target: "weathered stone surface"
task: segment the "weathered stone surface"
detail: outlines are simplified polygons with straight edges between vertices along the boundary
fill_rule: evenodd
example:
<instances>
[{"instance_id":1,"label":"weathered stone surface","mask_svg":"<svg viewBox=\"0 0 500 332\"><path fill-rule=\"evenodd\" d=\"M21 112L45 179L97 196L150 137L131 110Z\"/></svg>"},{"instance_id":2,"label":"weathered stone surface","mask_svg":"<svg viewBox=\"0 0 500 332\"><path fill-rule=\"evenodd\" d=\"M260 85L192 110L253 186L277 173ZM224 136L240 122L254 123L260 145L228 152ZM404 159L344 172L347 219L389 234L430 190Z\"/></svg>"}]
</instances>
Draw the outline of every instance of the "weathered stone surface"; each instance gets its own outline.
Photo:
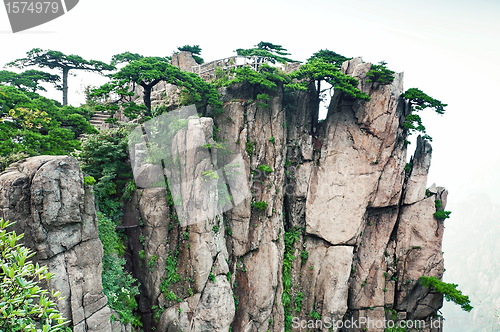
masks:
<instances>
[{"instance_id":1,"label":"weathered stone surface","mask_svg":"<svg viewBox=\"0 0 500 332\"><path fill-rule=\"evenodd\" d=\"M368 83L361 83L362 88L370 95L371 100L367 102L353 102L334 96L326 123L324 136L320 137L323 142L319 167L315 167L312 172L306 206L306 214L307 232L324 239L332 244L353 244L362 229L363 218L366 208L371 207L389 206L398 204L404 179L402 171L406 153L401 139L402 131L399 120L399 115L401 111L402 75L396 75L394 82L389 85L376 86ZM356 59L344 64L344 70L363 81L371 65Z\"/></svg>"},{"instance_id":2,"label":"weathered stone surface","mask_svg":"<svg viewBox=\"0 0 500 332\"><path fill-rule=\"evenodd\" d=\"M137 228L129 230L131 240L133 261L136 271L147 268L146 273L136 273L142 285L143 291L140 296L140 309L143 313L145 329L155 328L161 331L228 331L234 316L234 306L233 293L227 277L229 256L226 247L221 206L218 202L219 192L217 179L207 178L202 174L216 174L217 155L210 152L205 144L213 144L212 135L213 121L208 118L190 117L184 120L186 125L173 135L172 140L165 151L167 160L170 156L179 161L160 171L165 175L169 185L169 191L165 188L154 188L138 190L127 213L127 224L133 224L133 219L140 219L143 223ZM141 145L130 151L141 153ZM145 157L132 155L132 159L137 161ZM153 306L157 307L156 312L152 310Z\"/></svg>"},{"instance_id":3,"label":"weathered stone surface","mask_svg":"<svg viewBox=\"0 0 500 332\"><path fill-rule=\"evenodd\" d=\"M419 136L417 140L417 145L414 157L410 160L411 168L410 176L407 182L406 190L405 191L404 204L412 204L421 200L425 197L427 182L427 175L430 168L432 153L432 148L429 142L423 139Z\"/></svg>"},{"instance_id":4,"label":"weathered stone surface","mask_svg":"<svg viewBox=\"0 0 500 332\"><path fill-rule=\"evenodd\" d=\"M418 284L418 279L422 276L433 276L441 278L444 270L444 265L441 247L444 228L444 222L436 219L431 212L435 211L435 202L436 196L433 195L414 204L402 208L397 231L396 256L398 276L396 302L395 307L399 310L403 310L409 313L409 317L413 319L424 319L441 307L443 299L441 295L430 293L428 289Z\"/></svg>"},{"instance_id":5,"label":"weathered stone surface","mask_svg":"<svg viewBox=\"0 0 500 332\"><path fill-rule=\"evenodd\" d=\"M56 276L49 283L49 288L60 292L65 299L58 302L58 307L65 316L72 321L75 331L111 331L110 310L106 305L107 299L102 290L101 276L102 246L98 238L93 195L89 188L84 188L82 175L78 163L74 158L65 156L38 156L13 165L0 175L0 217L17 223L13 226L18 233L24 233L23 243L37 253L33 259L45 265ZM115 324L115 331L126 331L125 327L120 324Z\"/></svg>"},{"instance_id":6,"label":"weathered stone surface","mask_svg":"<svg viewBox=\"0 0 500 332\"><path fill-rule=\"evenodd\" d=\"M361 236L359 237L356 255L353 264L353 272L351 276L349 288L349 307L352 309L358 309L383 306L387 304L392 304L394 300L389 296L388 292L394 294L393 285L391 289L391 282L392 272L389 276L388 270L393 262L387 247L398 217L399 208L393 207L394 208L374 209L367 210L366 225Z\"/></svg>"},{"instance_id":7,"label":"weathered stone surface","mask_svg":"<svg viewBox=\"0 0 500 332\"><path fill-rule=\"evenodd\" d=\"M163 163L150 164L144 136L130 149L138 189L127 207L124 219L128 234L132 270L141 283L139 306L145 330L170 331L252 331L282 331L292 317L307 319L319 315L323 319L370 319L374 324L397 314L401 318L429 320L442 303L442 298L419 285L419 276L443 276L441 245L443 223L434 218L436 198L446 205L447 191L434 185L426 189L432 147L419 138L410 172L405 172L407 131L401 126L409 110L407 103L401 99L403 74L396 74L393 84L383 85L365 80L371 65L357 58L343 64L342 71L359 79L360 88L372 98L367 102L353 100L338 92L333 97L326 120L317 123L314 90L284 95L277 91L264 105L256 102L256 89L246 83L223 88L224 111L211 118L192 116L170 122L180 129L173 135L167 131L160 136L170 138ZM63 276L53 282L69 299L59 307L71 316L76 325L75 331L100 330L125 331L123 327L108 324L101 318L110 316L98 283L93 289L90 274L99 275L101 250L96 248L95 221L92 201L82 188L60 190L71 177L81 177L77 170L57 171L64 166L46 165L43 159L33 159L1 175L0 204L3 215L29 220L27 238L47 260L50 268ZM173 108L178 101L179 89L162 84L153 91L153 105ZM194 64L181 53L173 58L176 66L187 68ZM230 178L226 164L239 164L239 177ZM97 258L76 259L88 250ZM39 172L43 168L59 176L46 176ZM267 166L273 171L263 172L258 166ZM260 209L255 206L257 202L267 203ZM376 325L366 331L380 331ZM166 178L169 187L160 186ZM425 326L424 331L439 331Z\"/></svg>"},{"instance_id":8,"label":"weathered stone surface","mask_svg":"<svg viewBox=\"0 0 500 332\"><path fill-rule=\"evenodd\" d=\"M192 71L193 67L198 65L190 52L182 51L172 55L172 59L171 61L172 65L177 67L183 71L193 72Z\"/></svg>"}]
</instances>

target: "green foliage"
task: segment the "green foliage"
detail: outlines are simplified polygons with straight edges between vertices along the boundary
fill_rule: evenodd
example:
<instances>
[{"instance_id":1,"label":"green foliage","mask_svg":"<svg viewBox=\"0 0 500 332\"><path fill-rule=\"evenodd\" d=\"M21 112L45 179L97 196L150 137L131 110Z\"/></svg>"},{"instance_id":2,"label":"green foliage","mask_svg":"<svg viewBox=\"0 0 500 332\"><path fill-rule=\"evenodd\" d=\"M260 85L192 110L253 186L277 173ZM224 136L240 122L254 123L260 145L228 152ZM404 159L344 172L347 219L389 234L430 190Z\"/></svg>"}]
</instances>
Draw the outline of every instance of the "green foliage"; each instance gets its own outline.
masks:
<instances>
[{"instance_id":1,"label":"green foliage","mask_svg":"<svg viewBox=\"0 0 500 332\"><path fill-rule=\"evenodd\" d=\"M416 88L409 88L406 92L402 94L402 98L407 99L409 103L412 112L420 111L429 108L433 109L436 113L440 114L444 114L446 105L448 104L444 104L440 101L429 96L420 90ZM421 118L418 114L411 113L405 118L405 122L403 123L403 127L409 130L410 134L414 132L419 132L423 134L422 138L432 141L432 137L426 134L426 129L422 122Z\"/></svg>"},{"instance_id":2,"label":"green foliage","mask_svg":"<svg viewBox=\"0 0 500 332\"><path fill-rule=\"evenodd\" d=\"M202 50L199 45L185 45L183 46L178 48L179 51L183 51L190 52L190 53L200 55Z\"/></svg>"},{"instance_id":3,"label":"green foliage","mask_svg":"<svg viewBox=\"0 0 500 332\"><path fill-rule=\"evenodd\" d=\"M160 289L164 294L168 292L171 285L176 283L180 281L181 278L177 271L177 262L178 252L174 253L170 252L166 260L165 273L166 271L165 278L161 284Z\"/></svg>"},{"instance_id":4,"label":"green foliage","mask_svg":"<svg viewBox=\"0 0 500 332\"><path fill-rule=\"evenodd\" d=\"M267 209L268 203L267 203L263 201L256 201L251 203L251 207L255 208L257 210L261 211L265 211Z\"/></svg>"},{"instance_id":5,"label":"green foliage","mask_svg":"<svg viewBox=\"0 0 500 332\"><path fill-rule=\"evenodd\" d=\"M458 285L444 282L435 277L428 277L422 276L419 280L420 284L428 288L432 291L442 294L447 301L451 301L458 305L465 311L470 312L473 308L470 304L469 296L463 295L461 291L457 289Z\"/></svg>"},{"instance_id":6,"label":"green foliage","mask_svg":"<svg viewBox=\"0 0 500 332\"><path fill-rule=\"evenodd\" d=\"M68 75L71 70L79 70L99 72L107 70L113 70L114 66L95 60L86 60L77 55L67 55L59 51L45 50L38 48L31 49L33 50L28 51L25 58L18 59L6 65L21 68L32 66L36 66L41 68L58 69L62 71L63 83L62 87L63 95L63 105L67 105L68 85Z\"/></svg>"},{"instance_id":7,"label":"green foliage","mask_svg":"<svg viewBox=\"0 0 500 332\"><path fill-rule=\"evenodd\" d=\"M252 155L254 153L255 147L255 142L249 141L251 142L247 142L246 145L245 151L249 154L247 155Z\"/></svg>"},{"instance_id":8,"label":"green foliage","mask_svg":"<svg viewBox=\"0 0 500 332\"><path fill-rule=\"evenodd\" d=\"M410 114L405 118L405 122L403 123L403 127L410 130L411 131L415 131L423 133L427 132L426 131L426 129L422 122L422 120L420 116L416 114Z\"/></svg>"},{"instance_id":9,"label":"green foliage","mask_svg":"<svg viewBox=\"0 0 500 332\"><path fill-rule=\"evenodd\" d=\"M322 89L322 82L328 83L332 88L342 92L346 95L352 98L364 100L370 100L369 96L357 88L358 83L357 79L348 75L344 74L340 71L341 60L348 60L346 58L328 50L321 50L314 55L303 65L289 76L299 80L299 82L293 84L302 84L302 89L306 89L311 83L315 84L318 101L319 103L321 94L330 88L326 89Z\"/></svg>"},{"instance_id":10,"label":"green foliage","mask_svg":"<svg viewBox=\"0 0 500 332\"><path fill-rule=\"evenodd\" d=\"M216 276L214 274L210 273L208 277L209 280L213 282L216 282Z\"/></svg>"},{"instance_id":11,"label":"green foliage","mask_svg":"<svg viewBox=\"0 0 500 332\"><path fill-rule=\"evenodd\" d=\"M134 180L132 179L130 179L125 186L124 190L123 195L122 194L123 199L128 200L132 197L137 188Z\"/></svg>"},{"instance_id":12,"label":"green foliage","mask_svg":"<svg viewBox=\"0 0 500 332\"><path fill-rule=\"evenodd\" d=\"M438 211L437 211L433 214L435 218L439 220L443 220L449 218L451 213L451 211L447 211L442 210Z\"/></svg>"},{"instance_id":13,"label":"green foliage","mask_svg":"<svg viewBox=\"0 0 500 332\"><path fill-rule=\"evenodd\" d=\"M323 49L319 51L314 53L308 60L308 61L319 60L322 62L331 64L335 66L336 68L340 69L342 65L342 63L351 59L337 53L329 50L327 49Z\"/></svg>"},{"instance_id":14,"label":"green foliage","mask_svg":"<svg viewBox=\"0 0 500 332\"><path fill-rule=\"evenodd\" d=\"M80 141L76 138L82 133L88 134L96 132L84 116L88 112L83 108L76 108L62 107L56 102L47 98L34 94L30 97L24 92L12 87L0 86L0 156L2 160L2 168L6 167L7 162L16 161L14 156L23 155L27 156L44 155L62 155L69 154L80 147Z\"/></svg>"},{"instance_id":15,"label":"green foliage","mask_svg":"<svg viewBox=\"0 0 500 332\"><path fill-rule=\"evenodd\" d=\"M436 208L440 208L443 207L442 201L438 199L436 199L435 202L435 206Z\"/></svg>"},{"instance_id":16,"label":"green foliage","mask_svg":"<svg viewBox=\"0 0 500 332\"><path fill-rule=\"evenodd\" d=\"M416 88L409 88L406 92L402 94L402 97L408 100L413 110L423 110L427 108L435 109L433 110L439 114L444 114L445 110L444 108L449 105L444 104L440 101L429 96L422 91Z\"/></svg>"},{"instance_id":17,"label":"green foliage","mask_svg":"<svg viewBox=\"0 0 500 332\"><path fill-rule=\"evenodd\" d=\"M381 61L378 65L372 64L371 69L367 72L366 76L370 79L366 80L369 82L374 82L379 83L383 85L391 84L394 80L394 71L390 70L386 67L387 63L385 61Z\"/></svg>"},{"instance_id":18,"label":"green foliage","mask_svg":"<svg viewBox=\"0 0 500 332\"><path fill-rule=\"evenodd\" d=\"M287 76L279 73L277 68L272 67L266 64L261 64L257 71L248 66L238 68L234 70L234 78L226 82L223 86L228 86L239 83L243 83L251 85L255 89L254 97L258 100L257 96L265 97L265 93L259 93L259 91L266 92L275 90L278 86L278 84L287 83Z\"/></svg>"},{"instance_id":19,"label":"green foliage","mask_svg":"<svg viewBox=\"0 0 500 332\"><path fill-rule=\"evenodd\" d=\"M37 70L27 70L20 73L16 73L3 70L5 71L0 71L0 83L8 84L22 91L35 93L39 90L40 91L47 91L44 87L39 84L43 83L49 83L55 85L56 88L61 88L58 84L60 81L60 76Z\"/></svg>"},{"instance_id":20,"label":"green foliage","mask_svg":"<svg viewBox=\"0 0 500 332\"><path fill-rule=\"evenodd\" d=\"M148 261L148 264L147 264L150 271L152 271L155 265L157 260L158 260L158 256L156 255L151 255L151 256Z\"/></svg>"},{"instance_id":21,"label":"green foliage","mask_svg":"<svg viewBox=\"0 0 500 332\"><path fill-rule=\"evenodd\" d=\"M267 94L259 94L255 97L258 99L263 100L270 100L270 96Z\"/></svg>"},{"instance_id":22,"label":"green foliage","mask_svg":"<svg viewBox=\"0 0 500 332\"><path fill-rule=\"evenodd\" d=\"M129 63L129 62L142 59L144 57L141 55L136 53L132 53L127 51L127 52L122 53L118 54L112 56L112 59L111 64L114 65L121 63Z\"/></svg>"},{"instance_id":23,"label":"green foliage","mask_svg":"<svg viewBox=\"0 0 500 332\"><path fill-rule=\"evenodd\" d=\"M209 171L204 171L201 173L203 181L213 180L217 180L220 178L216 171L212 170L207 170Z\"/></svg>"},{"instance_id":24,"label":"green foliage","mask_svg":"<svg viewBox=\"0 0 500 332\"><path fill-rule=\"evenodd\" d=\"M197 64L202 64L204 63L204 59L199 56L200 55L202 50L199 45L185 45L183 46L178 48L179 51L186 51L191 53Z\"/></svg>"},{"instance_id":25,"label":"green foliage","mask_svg":"<svg viewBox=\"0 0 500 332\"><path fill-rule=\"evenodd\" d=\"M295 308L295 312L299 313L301 310L303 305L302 301L303 302L304 295L302 292L298 291L296 295L294 300Z\"/></svg>"},{"instance_id":26,"label":"green foliage","mask_svg":"<svg viewBox=\"0 0 500 332\"><path fill-rule=\"evenodd\" d=\"M321 316L316 310L312 310L309 315L309 317L310 317L314 320L321 320Z\"/></svg>"},{"instance_id":27,"label":"green foliage","mask_svg":"<svg viewBox=\"0 0 500 332\"><path fill-rule=\"evenodd\" d=\"M107 297L109 306L119 314L119 320L127 324L130 323L135 326L141 326L140 319L134 314L134 310L138 307L135 297L139 294L139 290L136 279L125 270L125 266L126 262L123 256L125 252L125 246L121 237L116 230L116 223L101 213L97 214L98 221L99 237L103 245L104 252L103 259L102 277L103 291Z\"/></svg>"},{"instance_id":28,"label":"green foliage","mask_svg":"<svg viewBox=\"0 0 500 332\"><path fill-rule=\"evenodd\" d=\"M286 56L291 54L280 45L274 44L267 42L259 42L254 48L246 49L237 49L236 51L237 55L242 56L257 56L266 58L269 62L274 63L278 62L282 63L291 62L299 62L286 57Z\"/></svg>"},{"instance_id":29,"label":"green foliage","mask_svg":"<svg viewBox=\"0 0 500 332\"><path fill-rule=\"evenodd\" d=\"M384 332L407 332L407 329L404 327L389 327L384 329Z\"/></svg>"},{"instance_id":30,"label":"green foliage","mask_svg":"<svg viewBox=\"0 0 500 332\"><path fill-rule=\"evenodd\" d=\"M412 163L406 163L405 167L404 168L405 173L409 173L412 169L413 165Z\"/></svg>"},{"instance_id":31,"label":"green foliage","mask_svg":"<svg viewBox=\"0 0 500 332\"><path fill-rule=\"evenodd\" d=\"M84 185L89 186L90 186L94 185L96 181L94 177L90 176L84 176Z\"/></svg>"},{"instance_id":32,"label":"green foliage","mask_svg":"<svg viewBox=\"0 0 500 332\"><path fill-rule=\"evenodd\" d=\"M181 301L173 291L167 291L165 294L165 298L170 301L179 302Z\"/></svg>"},{"instance_id":33,"label":"green foliage","mask_svg":"<svg viewBox=\"0 0 500 332\"><path fill-rule=\"evenodd\" d=\"M108 105L113 110L117 110L116 105L122 105L124 114L130 118L134 119L139 117L142 120L147 120L152 116L151 99L151 92L154 86L163 81L177 86L181 88L181 101L183 105L192 104L197 104L198 106L211 105L217 109L221 108L222 104L219 99L219 95L215 86L206 82L197 75L193 73L183 72L178 68L170 64L169 59L164 57L143 57L131 61L117 72L111 75L111 81L94 90L91 94L92 97L108 97L114 93L120 97ZM143 105L136 104L133 100L134 93L130 86L140 85L144 90L143 101Z\"/></svg>"},{"instance_id":34,"label":"green foliage","mask_svg":"<svg viewBox=\"0 0 500 332\"><path fill-rule=\"evenodd\" d=\"M309 256L309 252L305 250L302 250L300 256L303 264L304 263L307 261L307 260Z\"/></svg>"},{"instance_id":35,"label":"green foliage","mask_svg":"<svg viewBox=\"0 0 500 332\"><path fill-rule=\"evenodd\" d=\"M273 169L268 165L260 165L256 168L262 172L267 173L265 174L273 172Z\"/></svg>"},{"instance_id":36,"label":"green foliage","mask_svg":"<svg viewBox=\"0 0 500 332\"><path fill-rule=\"evenodd\" d=\"M284 315L285 331L292 331L292 321L293 317L292 310L292 264L295 259L294 250L295 252L294 245L299 238L301 234L301 228L293 228L284 233L284 243L285 247L284 249L283 268L282 277L283 287L282 302L284 309Z\"/></svg>"},{"instance_id":37,"label":"green foliage","mask_svg":"<svg viewBox=\"0 0 500 332\"><path fill-rule=\"evenodd\" d=\"M271 143L275 144L275 137L270 137L269 140Z\"/></svg>"},{"instance_id":38,"label":"green foliage","mask_svg":"<svg viewBox=\"0 0 500 332\"><path fill-rule=\"evenodd\" d=\"M99 209L105 214L114 218L119 218L121 214L121 209L123 204L122 198L127 189L127 185L132 178L132 173L130 164L128 160L128 146L127 131L123 129L116 129L89 136L82 141L82 150L77 156L81 163L81 167L83 172L93 177L96 181L94 189Z\"/></svg>"},{"instance_id":39,"label":"green foliage","mask_svg":"<svg viewBox=\"0 0 500 332\"><path fill-rule=\"evenodd\" d=\"M40 286L40 282L52 279L54 275L47 272L47 267L41 267L37 264L35 265L29 260L35 254L17 242L23 238L23 234L19 235L12 231L8 232L7 228L12 224L0 218L0 278L1 282L0 291L0 331L47 332L62 332L66 330L65 326L68 322L58 311L54 302L50 298L59 298L60 294L55 292L51 294Z\"/></svg>"}]
</instances>

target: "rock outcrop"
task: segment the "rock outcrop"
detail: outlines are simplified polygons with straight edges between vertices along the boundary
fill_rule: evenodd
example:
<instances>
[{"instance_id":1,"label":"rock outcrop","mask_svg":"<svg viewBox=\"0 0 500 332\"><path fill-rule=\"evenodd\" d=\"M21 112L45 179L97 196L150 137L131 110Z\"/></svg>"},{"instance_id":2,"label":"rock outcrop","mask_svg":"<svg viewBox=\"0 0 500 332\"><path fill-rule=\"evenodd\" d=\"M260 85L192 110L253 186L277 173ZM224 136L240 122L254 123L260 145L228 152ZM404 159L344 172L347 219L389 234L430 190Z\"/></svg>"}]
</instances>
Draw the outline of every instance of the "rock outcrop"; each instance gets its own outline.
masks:
<instances>
[{"instance_id":1,"label":"rock outcrop","mask_svg":"<svg viewBox=\"0 0 500 332\"><path fill-rule=\"evenodd\" d=\"M401 96L403 89L403 74L396 74L394 83L385 85L369 82L365 77L371 65L358 58L345 63L342 71L359 79L361 89L372 98L367 102L350 99L339 93L333 96L327 119L318 125L313 93L275 94L264 104L255 102L248 86L238 85L223 89L224 111L212 118L190 117L172 140L165 161L174 160L183 169L182 180L175 183L183 189L170 191L163 186L152 188L146 183L158 182L158 175L164 176L171 189L173 172L169 165L135 165L136 183L140 184L134 200L129 206L127 224L142 220L143 226L130 231L134 264L145 291L140 301L148 326L164 331L227 331L230 325L234 331L265 331L300 330L295 323L313 319L321 322L351 320L378 323L388 320L421 320L423 331L440 331L429 324L442 304L442 295L431 293L417 282L420 276L442 277L443 265L441 246L443 223L434 217L436 199L446 204L446 189L426 185L432 149L427 142L418 138L416 153L407 164L407 133L402 124L410 109ZM249 186L249 194L228 209L216 209L197 222L184 223L177 212L192 209L212 209L202 200L208 197L191 180L210 175L227 179L227 172L217 172L226 162L228 150L231 156L240 155L244 174L239 180L240 187ZM146 142L152 137L146 137L132 149L131 160L144 160ZM379 326L364 325L358 330L379 331ZM146 270L148 260L157 256L158 260ZM183 155L172 155L173 150L189 151ZM215 199L221 198L220 188L213 191ZM189 182L189 190L183 184Z\"/></svg>"},{"instance_id":2,"label":"rock outcrop","mask_svg":"<svg viewBox=\"0 0 500 332\"><path fill-rule=\"evenodd\" d=\"M102 291L101 273L102 267L102 246L98 237L95 211L94 198L90 188L83 185L83 177L76 159L65 156L38 156L12 165L0 175L0 218L16 223L13 227L17 233L24 233L23 243L37 253L33 259L39 263L48 266L48 270L56 275L48 284L50 289L60 291L64 299L58 302L58 307L63 315L72 321L74 331L100 331L105 332L130 330L117 323L111 324L111 310L106 305L108 300Z\"/></svg>"},{"instance_id":3,"label":"rock outcrop","mask_svg":"<svg viewBox=\"0 0 500 332\"><path fill-rule=\"evenodd\" d=\"M444 225L433 216L437 209L446 206L447 193L444 188L426 185L432 150L427 141L418 138L415 154L407 164L407 130L402 126L411 109L401 96L403 89L403 74L396 74L393 83L384 85L366 80L371 65L358 58L344 63L342 71L359 79L360 89L371 97L369 101L354 100L337 91L333 97L325 120L318 123L315 91L289 93L279 88L266 100L256 101L255 90L243 83L222 89L224 104L223 111L203 118L190 108L169 112L138 127L131 137L130 154L137 190L126 206L123 222L128 236L129 266L140 283L139 308L145 331L288 331L292 330L381 331L384 321L418 320L420 331L441 331L434 316L442 304L442 295L430 292L417 281L422 276L443 277L441 243ZM25 243L38 253L37 259L59 276L49 285L67 296L59 308L75 323L75 331L117 331L125 327L111 325L100 280L102 249L97 236L94 203L89 188L84 188L81 173L75 160L69 157L51 157L41 156L16 164L0 175L0 217L17 222L16 229L26 234ZM152 93L153 105L174 108L179 89L160 85ZM188 55L179 53L173 60L181 68L190 68L194 65ZM357 322L358 327L347 329L340 324L345 321Z\"/></svg>"}]
</instances>

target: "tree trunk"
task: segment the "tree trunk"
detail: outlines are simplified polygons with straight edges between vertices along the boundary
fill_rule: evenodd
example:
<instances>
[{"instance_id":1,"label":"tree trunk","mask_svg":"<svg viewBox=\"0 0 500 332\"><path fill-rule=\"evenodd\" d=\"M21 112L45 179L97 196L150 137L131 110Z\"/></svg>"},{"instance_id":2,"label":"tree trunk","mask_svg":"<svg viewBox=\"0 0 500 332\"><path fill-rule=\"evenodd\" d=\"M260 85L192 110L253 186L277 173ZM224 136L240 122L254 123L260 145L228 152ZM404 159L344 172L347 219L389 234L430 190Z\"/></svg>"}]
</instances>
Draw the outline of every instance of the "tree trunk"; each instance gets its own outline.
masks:
<instances>
[{"instance_id":1,"label":"tree trunk","mask_svg":"<svg viewBox=\"0 0 500 332\"><path fill-rule=\"evenodd\" d=\"M145 107L146 106L148 115L150 116L151 114L151 94L152 86L147 85L143 85L144 90L144 94L143 99Z\"/></svg>"},{"instance_id":2,"label":"tree trunk","mask_svg":"<svg viewBox=\"0 0 500 332\"><path fill-rule=\"evenodd\" d=\"M143 99L144 103L147 109L147 115L151 117L151 92L153 87L161 81L160 79L156 79L151 82L152 83L146 84L144 82L139 84L144 88L144 95Z\"/></svg>"},{"instance_id":3,"label":"tree trunk","mask_svg":"<svg viewBox=\"0 0 500 332\"><path fill-rule=\"evenodd\" d=\"M68 104L68 80L69 68L63 67L63 85L62 89L63 93L63 106Z\"/></svg>"}]
</instances>

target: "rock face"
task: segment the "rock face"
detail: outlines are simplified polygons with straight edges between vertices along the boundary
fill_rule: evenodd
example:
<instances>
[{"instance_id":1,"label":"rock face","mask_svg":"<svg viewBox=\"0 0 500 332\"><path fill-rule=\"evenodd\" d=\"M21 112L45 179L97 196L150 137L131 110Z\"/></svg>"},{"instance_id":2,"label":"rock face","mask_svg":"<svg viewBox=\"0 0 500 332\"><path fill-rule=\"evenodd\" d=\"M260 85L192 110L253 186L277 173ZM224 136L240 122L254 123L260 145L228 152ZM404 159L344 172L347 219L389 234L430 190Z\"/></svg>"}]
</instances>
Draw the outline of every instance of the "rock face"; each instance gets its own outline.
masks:
<instances>
[{"instance_id":1,"label":"rock face","mask_svg":"<svg viewBox=\"0 0 500 332\"><path fill-rule=\"evenodd\" d=\"M48 266L49 271L56 275L49 283L49 288L60 291L64 299L58 303L58 307L65 317L71 320L75 331L127 331L119 324L112 325L110 321L111 311L106 305L107 299L102 290L101 276L102 246L97 233L94 200L90 188L84 188L83 177L77 161L71 157L61 156L39 156L14 164L0 175L0 218L16 222L14 228L18 234L24 233L23 243L37 253L33 259L40 263Z\"/></svg>"},{"instance_id":2,"label":"rock face","mask_svg":"<svg viewBox=\"0 0 500 332\"><path fill-rule=\"evenodd\" d=\"M442 297L421 286L417 280L422 276L443 277L442 245L443 222L435 218L436 206L445 207L447 194L444 188L426 185L432 150L429 143L419 138L412 160L407 164L407 132L402 125L411 109L402 98L403 74L396 74L393 83L385 85L369 82L365 77L371 65L357 58L343 64L342 71L359 79L359 87L371 97L370 101L353 100L338 92L333 96L326 119L318 124L314 91L291 93L278 89L268 100L256 102L256 89L242 83L223 89L224 111L209 117L199 117L195 112L168 112L166 118L150 120L131 135L130 154L137 190L126 206L124 218L130 249L130 267L140 283L139 307L145 331L289 331L293 330L382 331L384 321L419 320L419 331L440 331L434 316L442 304ZM75 161L69 157L37 157L15 165L0 175L0 216L17 222L18 231L26 233L26 242L59 278L50 284L68 298L60 307L75 324L75 331L109 331L123 327L111 327L100 281L102 251L96 232L93 198L82 184L82 176ZM179 90L166 86L153 92L155 105L167 105L170 110L177 99ZM181 53L172 60L182 69L194 65L187 55ZM342 328L344 321L357 322L354 329Z\"/></svg>"},{"instance_id":3,"label":"rock face","mask_svg":"<svg viewBox=\"0 0 500 332\"><path fill-rule=\"evenodd\" d=\"M171 59L172 65L173 65L179 68L184 71L192 72L194 67L198 65L192 56L190 52L182 51L181 52L173 54L172 57L172 61Z\"/></svg>"},{"instance_id":4,"label":"rock face","mask_svg":"<svg viewBox=\"0 0 500 332\"><path fill-rule=\"evenodd\" d=\"M446 203L447 190L433 186L427 190L426 183L432 148L419 137L415 154L407 165L407 133L402 124L410 109L400 96L403 91L403 74L396 74L393 84L384 85L368 82L365 77L371 65L358 58L345 63L342 71L359 79L361 89L372 98L368 102L352 100L340 94L333 95L327 119L320 124L315 123L314 91L292 94L275 93L266 103L256 103L250 86L238 85L224 89L224 111L212 118L190 118L172 140L171 150L189 151L183 155L169 155L182 169L182 177L191 187L180 185L181 200L176 202L176 195L161 186L156 188L146 185L161 172L171 187L172 167L159 164L136 165L136 183L140 184L134 201L129 205L126 222L131 224L141 219L143 226L129 230L134 266L142 285L141 306L147 327L163 331L245 331L266 331L299 330L301 320L335 321L352 320L373 323L359 327L359 331L380 331L379 322L402 319L420 320L422 331L439 331L432 317L442 305L442 295L431 293L417 282L420 276L443 276L441 245L444 224L433 217L436 199ZM218 173L228 154L240 154L244 172L239 181L240 187L249 186L250 192L228 209L213 209L198 197L204 188L194 186L191 180L217 172L217 178L228 178L227 170ZM203 208L211 212L186 226L177 212ZM146 143L142 141L132 149L132 160L144 159ZM223 197L219 188L212 191L215 199ZM328 326L314 326L318 330L329 330Z\"/></svg>"}]
</instances>

